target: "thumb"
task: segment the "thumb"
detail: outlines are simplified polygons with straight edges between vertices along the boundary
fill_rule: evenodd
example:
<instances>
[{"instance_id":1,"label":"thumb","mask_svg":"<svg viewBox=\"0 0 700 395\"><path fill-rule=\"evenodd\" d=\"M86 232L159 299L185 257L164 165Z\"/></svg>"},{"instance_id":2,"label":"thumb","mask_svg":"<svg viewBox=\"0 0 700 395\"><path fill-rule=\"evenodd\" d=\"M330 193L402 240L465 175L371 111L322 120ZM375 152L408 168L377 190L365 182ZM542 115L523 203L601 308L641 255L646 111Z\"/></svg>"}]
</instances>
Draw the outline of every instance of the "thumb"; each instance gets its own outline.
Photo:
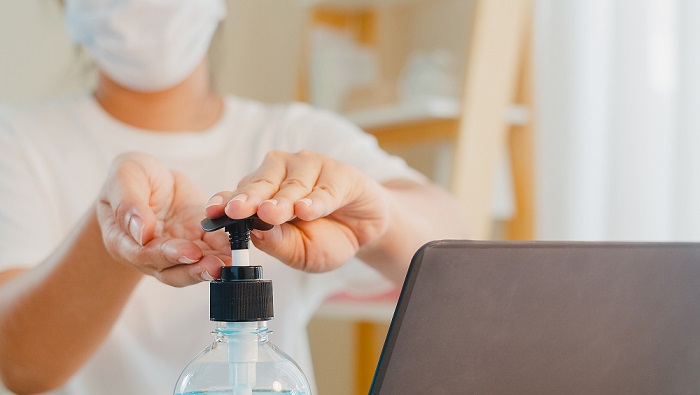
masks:
<instances>
[{"instance_id":1,"label":"thumb","mask_svg":"<svg viewBox=\"0 0 700 395\"><path fill-rule=\"evenodd\" d=\"M276 258L289 266L297 269L304 270L305 254L297 247L297 242L301 241L300 236L296 230L285 223L266 231L258 230L252 230L250 239L257 248L271 256Z\"/></svg>"},{"instance_id":2,"label":"thumb","mask_svg":"<svg viewBox=\"0 0 700 395\"><path fill-rule=\"evenodd\" d=\"M114 221L125 233L129 235L140 245L144 245L154 237L156 228L156 216L150 204L152 197L152 187L147 169L143 161L150 158L140 155L133 154L121 157L116 160L101 194L101 201L106 204L111 210Z\"/></svg>"},{"instance_id":3,"label":"thumb","mask_svg":"<svg viewBox=\"0 0 700 395\"><path fill-rule=\"evenodd\" d=\"M122 201L117 207L114 215L121 228L133 238L138 244L142 246L154 238L156 221L155 216L150 207L137 201Z\"/></svg>"},{"instance_id":4,"label":"thumb","mask_svg":"<svg viewBox=\"0 0 700 395\"><path fill-rule=\"evenodd\" d=\"M309 222L297 221L284 223L268 231L261 231L257 230L251 231L251 239L256 247L262 251L278 259L292 268L308 272L325 272L336 268L351 259L357 251L358 247L349 235L351 231L346 227L337 225L324 218Z\"/></svg>"}]
</instances>

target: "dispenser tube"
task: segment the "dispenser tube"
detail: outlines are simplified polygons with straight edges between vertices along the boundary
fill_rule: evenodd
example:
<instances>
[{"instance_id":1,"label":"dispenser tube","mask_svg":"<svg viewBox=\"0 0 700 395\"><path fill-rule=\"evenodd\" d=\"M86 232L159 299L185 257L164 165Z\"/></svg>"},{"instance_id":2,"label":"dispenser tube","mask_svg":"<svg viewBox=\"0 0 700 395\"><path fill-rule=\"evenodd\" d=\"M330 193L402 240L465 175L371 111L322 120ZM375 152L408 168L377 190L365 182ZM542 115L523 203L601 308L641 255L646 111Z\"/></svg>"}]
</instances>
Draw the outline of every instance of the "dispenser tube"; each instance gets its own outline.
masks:
<instances>
[{"instance_id":1,"label":"dispenser tube","mask_svg":"<svg viewBox=\"0 0 700 395\"><path fill-rule=\"evenodd\" d=\"M232 310L226 302L223 306L211 307L211 318L218 317L218 313L225 312L226 330L234 332L239 332L239 336L231 337L227 345L227 354L229 369L229 384L236 395L252 395L256 380L256 369L258 360L257 335L257 321L271 318L271 301L272 295L271 288L267 287L268 292L264 292L265 283L256 282L253 288L248 287L250 281L260 280L261 267L250 267L249 248L250 233L251 229L269 230L273 226L260 220L255 216L237 220L225 216L214 219L203 219L202 228L206 231L213 231L223 228L229 235L229 240L232 252L232 261L231 268L222 268L221 284L233 285L230 281L236 284L230 291L240 291L251 297L263 296L263 299L254 299L259 303L253 311L258 313L247 319L234 322L230 322ZM215 293L213 287L218 284L212 282L210 294L212 304L215 299L213 295L217 295L216 301L220 303L220 289ZM232 269L235 267L247 267L250 269ZM229 278L228 274L233 275L234 279ZM266 307L270 307L269 316ZM245 278L239 278L239 273Z\"/></svg>"},{"instance_id":2,"label":"dispenser tube","mask_svg":"<svg viewBox=\"0 0 700 395\"><path fill-rule=\"evenodd\" d=\"M228 342L229 383L235 390L235 395L252 395L252 391L256 381L256 365L258 360L256 339L257 335L251 335L254 337L246 336L242 336ZM249 249L232 249L232 266L250 266ZM257 327L257 323L253 322L229 322L226 324L229 329L236 330L244 329L245 325L251 327L246 329L253 329Z\"/></svg>"},{"instance_id":3,"label":"dispenser tube","mask_svg":"<svg viewBox=\"0 0 700 395\"><path fill-rule=\"evenodd\" d=\"M225 327L232 331L240 331L246 334L234 337L230 337L228 345L229 385L235 390L234 395L252 395L256 380L256 368L258 359L257 334L257 323L253 322L228 322Z\"/></svg>"},{"instance_id":4,"label":"dispenser tube","mask_svg":"<svg viewBox=\"0 0 700 395\"><path fill-rule=\"evenodd\" d=\"M237 250L232 250L232 262L231 266L250 266L249 251L248 249L239 249Z\"/></svg>"}]
</instances>

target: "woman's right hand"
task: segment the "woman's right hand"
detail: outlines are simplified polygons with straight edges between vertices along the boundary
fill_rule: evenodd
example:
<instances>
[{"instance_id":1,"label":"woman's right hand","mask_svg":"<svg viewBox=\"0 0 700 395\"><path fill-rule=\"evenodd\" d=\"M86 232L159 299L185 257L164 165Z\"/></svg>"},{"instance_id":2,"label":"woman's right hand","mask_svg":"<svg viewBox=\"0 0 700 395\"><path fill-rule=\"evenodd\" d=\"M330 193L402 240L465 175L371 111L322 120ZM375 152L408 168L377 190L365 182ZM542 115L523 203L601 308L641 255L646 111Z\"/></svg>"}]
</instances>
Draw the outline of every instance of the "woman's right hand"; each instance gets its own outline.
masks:
<instances>
[{"instance_id":1,"label":"woman's right hand","mask_svg":"<svg viewBox=\"0 0 700 395\"><path fill-rule=\"evenodd\" d=\"M224 262L230 261L230 249L228 240L222 232L208 233L203 231L200 225L205 198L196 186L182 174L170 170L160 161L144 154L130 153L119 156L113 163L108 178L101 191L97 206L97 213L104 243L110 254L116 259L167 284L180 287L218 278Z\"/></svg>"}]
</instances>

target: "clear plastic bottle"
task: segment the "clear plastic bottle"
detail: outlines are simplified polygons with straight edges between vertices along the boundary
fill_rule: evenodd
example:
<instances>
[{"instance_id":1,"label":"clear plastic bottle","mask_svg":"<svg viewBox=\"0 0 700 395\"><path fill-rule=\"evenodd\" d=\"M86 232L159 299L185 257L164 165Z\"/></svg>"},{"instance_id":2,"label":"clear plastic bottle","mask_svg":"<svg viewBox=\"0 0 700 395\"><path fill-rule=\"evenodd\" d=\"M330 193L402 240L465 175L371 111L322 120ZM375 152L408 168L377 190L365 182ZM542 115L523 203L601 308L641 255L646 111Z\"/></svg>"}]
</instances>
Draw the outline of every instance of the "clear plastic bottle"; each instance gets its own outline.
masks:
<instances>
[{"instance_id":1,"label":"clear plastic bottle","mask_svg":"<svg viewBox=\"0 0 700 395\"><path fill-rule=\"evenodd\" d=\"M225 217L202 221L203 230L213 231L223 228L229 233L233 266L222 267L221 278L210 283L210 320L217 322L214 342L191 361L182 372L175 387L174 395L263 395L268 394L311 395L310 387L305 376L297 364L286 354L269 342L268 337L271 333L267 328L267 321L273 318L273 304L272 281L262 279L262 266L250 266L248 252L249 233L251 229L266 230L272 228L254 216L240 220L235 220Z\"/></svg>"},{"instance_id":2,"label":"clear plastic bottle","mask_svg":"<svg viewBox=\"0 0 700 395\"><path fill-rule=\"evenodd\" d=\"M269 394L306 395L311 394L308 382L298 365L288 356L268 340L269 332L265 321L258 322L232 323L220 322L213 333L215 337L214 342L191 361L181 374L174 392L177 395L232 395L265 395Z\"/></svg>"}]
</instances>

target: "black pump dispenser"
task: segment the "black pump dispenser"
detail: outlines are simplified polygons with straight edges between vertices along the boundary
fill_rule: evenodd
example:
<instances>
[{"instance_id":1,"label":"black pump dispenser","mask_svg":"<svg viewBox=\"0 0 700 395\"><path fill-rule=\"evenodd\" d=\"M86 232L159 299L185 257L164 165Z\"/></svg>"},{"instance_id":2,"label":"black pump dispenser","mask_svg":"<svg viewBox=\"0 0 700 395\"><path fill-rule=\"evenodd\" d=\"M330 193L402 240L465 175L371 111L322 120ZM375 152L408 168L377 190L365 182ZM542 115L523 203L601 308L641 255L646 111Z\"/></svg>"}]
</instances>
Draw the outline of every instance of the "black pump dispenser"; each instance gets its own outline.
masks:
<instances>
[{"instance_id":1,"label":"black pump dispenser","mask_svg":"<svg viewBox=\"0 0 700 395\"><path fill-rule=\"evenodd\" d=\"M273 226L263 221L256 215L242 219L232 219L225 215L214 219L205 218L201 221L201 225L204 230L209 232L224 228L229 235L231 250L248 249L248 244L250 237L250 231L254 229L261 230L268 230L273 228Z\"/></svg>"},{"instance_id":2,"label":"black pump dispenser","mask_svg":"<svg viewBox=\"0 0 700 395\"><path fill-rule=\"evenodd\" d=\"M221 279L210 282L210 321L245 322L269 320L273 318L273 293L271 280L262 280L262 266L222 266L221 271ZM232 251L248 249L250 234L251 229L270 230L273 226L260 220L256 215L243 219L234 219L224 216L214 219L205 219L201 221L202 228L206 231L213 231L223 228L228 233Z\"/></svg>"}]
</instances>

